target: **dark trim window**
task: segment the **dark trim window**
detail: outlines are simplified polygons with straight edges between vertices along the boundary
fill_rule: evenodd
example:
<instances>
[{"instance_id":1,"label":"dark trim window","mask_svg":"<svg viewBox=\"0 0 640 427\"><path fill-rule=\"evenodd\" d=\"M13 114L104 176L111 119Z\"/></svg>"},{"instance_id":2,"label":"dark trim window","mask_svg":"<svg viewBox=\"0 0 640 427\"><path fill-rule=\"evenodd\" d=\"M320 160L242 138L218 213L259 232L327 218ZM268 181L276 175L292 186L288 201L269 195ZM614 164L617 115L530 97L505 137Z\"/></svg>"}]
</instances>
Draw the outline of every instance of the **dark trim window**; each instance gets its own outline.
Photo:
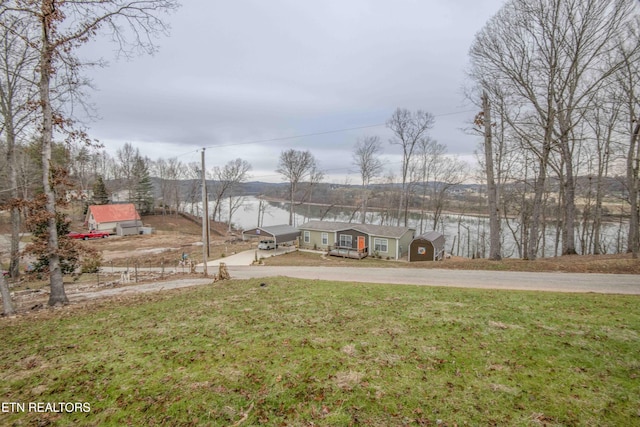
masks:
<instances>
[{"instance_id":1,"label":"dark trim window","mask_svg":"<svg viewBox=\"0 0 640 427\"><path fill-rule=\"evenodd\" d=\"M346 235L342 234L341 233L339 242L341 247L347 247L351 248L352 246L352 236L350 235Z\"/></svg>"}]
</instances>

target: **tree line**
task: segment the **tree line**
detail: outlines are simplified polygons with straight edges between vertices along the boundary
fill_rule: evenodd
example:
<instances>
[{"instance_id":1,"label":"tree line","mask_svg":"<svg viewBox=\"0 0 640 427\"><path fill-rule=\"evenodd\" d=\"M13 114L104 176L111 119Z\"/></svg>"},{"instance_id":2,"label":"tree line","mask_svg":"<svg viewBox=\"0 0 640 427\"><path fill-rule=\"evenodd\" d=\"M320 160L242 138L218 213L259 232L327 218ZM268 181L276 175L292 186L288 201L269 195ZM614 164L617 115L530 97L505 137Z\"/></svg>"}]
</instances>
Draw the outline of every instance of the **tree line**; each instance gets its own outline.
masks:
<instances>
[{"instance_id":1,"label":"tree line","mask_svg":"<svg viewBox=\"0 0 640 427\"><path fill-rule=\"evenodd\" d=\"M19 237L21 208L26 187L19 186L18 177L21 171L18 161L26 159L18 152L30 141L35 152L33 157L40 173L37 191L42 195L41 204L35 211L40 212L45 231L39 235L43 242L42 248L50 284L49 305L64 304L68 302L64 288L61 236L59 232L60 214L59 204L63 203L67 171L66 164L55 157L55 138L68 144L79 143L90 145L94 143L74 118L74 111L79 108L92 109L86 100L86 91L90 86L82 71L92 64L78 56L78 49L101 34L111 36L121 54L152 53L155 49L155 36L166 33L167 27L162 18L164 14L178 8L178 3L173 0L107 0L98 2L45 0L28 1L7 0L0 3L0 57L0 113L2 117L2 133L6 158L6 172L12 225L11 274L16 274L17 270L14 255ZM11 312L10 299L3 298L5 313ZM0 286L3 296L8 292L2 276Z\"/></svg>"},{"instance_id":2,"label":"tree line","mask_svg":"<svg viewBox=\"0 0 640 427\"><path fill-rule=\"evenodd\" d=\"M542 253L547 225L552 223L557 231L555 236L556 254L603 253L602 228L607 212L618 206L618 214L629 218L627 238L628 251L637 257L639 249L639 163L640 101L638 89L640 78L640 3L630 0L509 0L476 36L470 50L469 76L472 84L467 94L480 108L473 128L484 138L479 157L482 162L490 207L488 211L491 221L491 258L500 258L500 234L507 232L517 235L522 258L534 259ZM618 178L623 191L611 189L612 178ZM517 230L512 220L514 215L518 218Z\"/></svg>"}]
</instances>

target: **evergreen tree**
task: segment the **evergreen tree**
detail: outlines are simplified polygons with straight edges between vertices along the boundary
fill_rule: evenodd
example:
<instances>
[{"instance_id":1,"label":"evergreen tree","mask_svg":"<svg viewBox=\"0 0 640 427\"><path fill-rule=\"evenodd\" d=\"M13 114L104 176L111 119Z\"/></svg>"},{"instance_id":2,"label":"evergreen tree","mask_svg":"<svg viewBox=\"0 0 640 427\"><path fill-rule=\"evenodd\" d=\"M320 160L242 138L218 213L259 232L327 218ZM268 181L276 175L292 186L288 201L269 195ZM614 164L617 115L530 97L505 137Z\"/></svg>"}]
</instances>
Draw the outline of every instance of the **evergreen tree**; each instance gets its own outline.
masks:
<instances>
[{"instance_id":1,"label":"evergreen tree","mask_svg":"<svg viewBox=\"0 0 640 427\"><path fill-rule=\"evenodd\" d=\"M93 186L93 203L96 205L103 205L109 203L109 195L103 180L101 176L98 176Z\"/></svg>"},{"instance_id":2,"label":"evergreen tree","mask_svg":"<svg viewBox=\"0 0 640 427\"><path fill-rule=\"evenodd\" d=\"M141 157L137 157L133 166L132 174L135 184L131 202L135 204L140 213L147 213L151 212L154 206L153 184L152 184L147 162Z\"/></svg>"}]
</instances>

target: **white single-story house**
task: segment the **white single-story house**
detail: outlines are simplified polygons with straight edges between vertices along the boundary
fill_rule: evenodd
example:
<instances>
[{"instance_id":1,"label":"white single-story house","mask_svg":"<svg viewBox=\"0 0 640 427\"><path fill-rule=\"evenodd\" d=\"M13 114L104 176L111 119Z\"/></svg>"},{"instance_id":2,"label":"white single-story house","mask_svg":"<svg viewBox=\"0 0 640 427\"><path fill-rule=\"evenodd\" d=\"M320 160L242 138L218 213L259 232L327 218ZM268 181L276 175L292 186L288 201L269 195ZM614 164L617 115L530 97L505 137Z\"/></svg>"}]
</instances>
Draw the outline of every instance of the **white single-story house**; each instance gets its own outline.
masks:
<instances>
[{"instance_id":1,"label":"white single-story house","mask_svg":"<svg viewBox=\"0 0 640 427\"><path fill-rule=\"evenodd\" d=\"M411 242L415 233L415 229L404 227L326 221L310 221L298 227L301 232L299 248L322 250L327 251L343 249L353 250L364 255L377 256L398 260L406 256Z\"/></svg>"},{"instance_id":2,"label":"white single-story house","mask_svg":"<svg viewBox=\"0 0 640 427\"><path fill-rule=\"evenodd\" d=\"M89 206L85 222L89 230L108 231L114 234L119 223L135 221L137 224L142 220L133 203L127 203L125 204L117 204L95 205Z\"/></svg>"}]
</instances>

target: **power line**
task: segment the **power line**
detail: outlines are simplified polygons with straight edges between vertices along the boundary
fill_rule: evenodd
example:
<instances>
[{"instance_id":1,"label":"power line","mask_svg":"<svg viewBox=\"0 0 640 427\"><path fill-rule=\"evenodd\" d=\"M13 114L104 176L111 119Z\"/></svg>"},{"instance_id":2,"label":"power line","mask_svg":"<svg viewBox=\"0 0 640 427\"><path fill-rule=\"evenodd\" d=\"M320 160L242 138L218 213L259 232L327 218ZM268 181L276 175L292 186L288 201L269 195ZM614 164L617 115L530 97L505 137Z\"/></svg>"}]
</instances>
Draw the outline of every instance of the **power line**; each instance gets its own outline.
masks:
<instances>
[{"instance_id":1,"label":"power line","mask_svg":"<svg viewBox=\"0 0 640 427\"><path fill-rule=\"evenodd\" d=\"M280 141L317 136L363 129L386 126L386 123L378 123L380 124L375 124L346 128L314 132L306 134L302 134L290 136L273 138L243 142L234 142L212 145L202 147L204 148L215 148L235 146L255 144ZM450 112L434 115L434 118L466 113L475 112L477 110L465 110L459 111ZM176 156L179 157L199 152L202 149L198 149L192 150Z\"/></svg>"},{"instance_id":2,"label":"power line","mask_svg":"<svg viewBox=\"0 0 640 427\"><path fill-rule=\"evenodd\" d=\"M307 134L296 135L292 136L275 138L260 140L245 142L233 143L221 144L205 147L206 148L214 148L231 146L252 144L270 142L293 139L315 136L344 132L353 130L357 130L375 127L385 126L385 124L376 124L374 125L370 125L348 128L333 130L316 132Z\"/></svg>"}]
</instances>

